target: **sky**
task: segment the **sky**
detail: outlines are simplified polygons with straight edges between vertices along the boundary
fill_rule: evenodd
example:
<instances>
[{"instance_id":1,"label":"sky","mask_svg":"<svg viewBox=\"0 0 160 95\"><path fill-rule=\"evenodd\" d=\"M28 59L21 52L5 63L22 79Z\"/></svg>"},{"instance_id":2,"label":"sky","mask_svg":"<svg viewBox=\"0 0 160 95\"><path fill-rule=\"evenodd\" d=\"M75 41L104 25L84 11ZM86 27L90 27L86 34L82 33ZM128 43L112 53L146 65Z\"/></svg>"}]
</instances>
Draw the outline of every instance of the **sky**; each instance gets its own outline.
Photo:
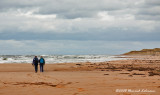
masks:
<instances>
[{"instance_id":1,"label":"sky","mask_svg":"<svg viewBox=\"0 0 160 95\"><path fill-rule=\"evenodd\" d=\"M134 50L140 50L146 48L160 48L160 0L31 0L0 0L0 55L12 55L43 54L66 54L70 55L74 54L78 55L83 54L106 54L113 55L122 54L129 51Z\"/></svg>"}]
</instances>

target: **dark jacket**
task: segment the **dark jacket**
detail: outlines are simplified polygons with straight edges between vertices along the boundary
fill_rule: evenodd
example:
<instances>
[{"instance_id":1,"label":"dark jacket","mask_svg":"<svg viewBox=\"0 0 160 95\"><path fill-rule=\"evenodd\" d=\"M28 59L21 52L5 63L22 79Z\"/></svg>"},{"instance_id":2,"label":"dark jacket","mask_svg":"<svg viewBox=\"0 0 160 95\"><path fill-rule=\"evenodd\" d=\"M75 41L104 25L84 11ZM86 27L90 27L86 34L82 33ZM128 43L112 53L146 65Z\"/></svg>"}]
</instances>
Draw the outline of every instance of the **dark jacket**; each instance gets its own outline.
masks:
<instances>
[{"instance_id":1,"label":"dark jacket","mask_svg":"<svg viewBox=\"0 0 160 95\"><path fill-rule=\"evenodd\" d=\"M32 62L33 65L38 65L38 58L35 57L33 60L33 64Z\"/></svg>"}]
</instances>

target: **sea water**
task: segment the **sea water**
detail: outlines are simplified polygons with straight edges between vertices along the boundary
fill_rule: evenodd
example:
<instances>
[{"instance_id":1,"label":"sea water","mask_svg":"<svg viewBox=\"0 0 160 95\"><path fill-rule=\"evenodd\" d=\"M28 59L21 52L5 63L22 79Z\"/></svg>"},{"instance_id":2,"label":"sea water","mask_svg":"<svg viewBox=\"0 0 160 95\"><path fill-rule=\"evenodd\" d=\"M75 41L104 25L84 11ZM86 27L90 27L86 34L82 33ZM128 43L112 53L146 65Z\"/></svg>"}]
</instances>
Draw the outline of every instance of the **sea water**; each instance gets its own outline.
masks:
<instances>
[{"instance_id":1,"label":"sea water","mask_svg":"<svg viewBox=\"0 0 160 95\"><path fill-rule=\"evenodd\" d=\"M38 58L40 58L40 56L43 56L45 59L46 63L52 64L53 62L53 64L56 63L70 63L85 62L102 62L116 60L121 60L126 59L128 58L119 57L115 56L103 55L38 55ZM32 63L33 59L35 55L0 55L0 63Z\"/></svg>"}]
</instances>

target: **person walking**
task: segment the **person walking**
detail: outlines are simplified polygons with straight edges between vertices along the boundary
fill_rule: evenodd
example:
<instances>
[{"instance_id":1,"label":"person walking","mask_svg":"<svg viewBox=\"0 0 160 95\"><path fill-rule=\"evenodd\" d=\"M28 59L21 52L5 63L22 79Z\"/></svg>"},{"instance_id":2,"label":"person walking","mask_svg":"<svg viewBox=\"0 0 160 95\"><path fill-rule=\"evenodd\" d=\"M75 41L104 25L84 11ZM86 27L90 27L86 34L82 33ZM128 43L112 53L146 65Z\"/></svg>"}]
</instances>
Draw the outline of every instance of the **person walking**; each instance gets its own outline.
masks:
<instances>
[{"instance_id":1,"label":"person walking","mask_svg":"<svg viewBox=\"0 0 160 95\"><path fill-rule=\"evenodd\" d=\"M37 73L38 69L38 59L36 55L33 60L32 65L34 65L35 69L35 73Z\"/></svg>"},{"instance_id":2,"label":"person walking","mask_svg":"<svg viewBox=\"0 0 160 95\"><path fill-rule=\"evenodd\" d=\"M45 64L45 61L43 57L41 56L40 60L39 61L40 65L39 63L40 67L40 72L43 72L43 68Z\"/></svg>"}]
</instances>

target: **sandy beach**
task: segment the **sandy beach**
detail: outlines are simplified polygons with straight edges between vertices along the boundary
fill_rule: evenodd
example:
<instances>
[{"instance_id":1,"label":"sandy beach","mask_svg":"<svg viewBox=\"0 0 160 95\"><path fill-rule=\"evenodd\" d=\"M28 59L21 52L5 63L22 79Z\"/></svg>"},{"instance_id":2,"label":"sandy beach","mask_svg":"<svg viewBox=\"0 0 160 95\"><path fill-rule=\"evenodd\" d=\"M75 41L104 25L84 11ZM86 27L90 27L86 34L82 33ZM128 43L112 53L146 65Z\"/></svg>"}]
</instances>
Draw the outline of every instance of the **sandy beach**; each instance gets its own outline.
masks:
<instances>
[{"instance_id":1,"label":"sandy beach","mask_svg":"<svg viewBox=\"0 0 160 95\"><path fill-rule=\"evenodd\" d=\"M34 71L34 67L30 64L12 64L14 63L6 64L0 64L0 95L160 95L160 56L135 56L135 59L123 60L94 63L87 62L85 63L70 63L50 64L46 64L44 68L45 72L41 73L40 72L36 73Z\"/></svg>"}]
</instances>

